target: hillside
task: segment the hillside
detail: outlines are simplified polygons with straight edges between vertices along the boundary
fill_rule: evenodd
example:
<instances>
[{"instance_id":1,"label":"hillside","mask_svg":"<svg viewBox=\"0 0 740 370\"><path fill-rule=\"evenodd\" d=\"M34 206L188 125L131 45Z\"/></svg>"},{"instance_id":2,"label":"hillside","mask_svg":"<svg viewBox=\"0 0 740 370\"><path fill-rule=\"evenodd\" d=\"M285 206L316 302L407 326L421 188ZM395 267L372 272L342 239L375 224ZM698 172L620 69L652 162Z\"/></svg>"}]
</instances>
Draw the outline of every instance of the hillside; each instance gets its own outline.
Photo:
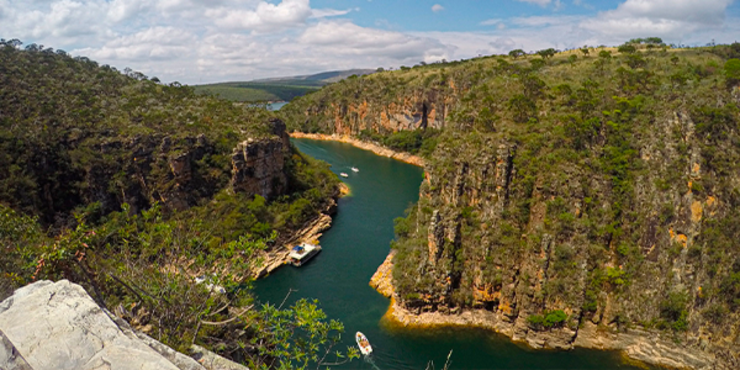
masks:
<instances>
[{"instance_id":1,"label":"hillside","mask_svg":"<svg viewBox=\"0 0 740 370\"><path fill-rule=\"evenodd\" d=\"M351 70L333 71L325 72L309 75L305 75L286 77L260 79L252 81L258 83L266 83L281 84L311 86L322 86L340 81L354 75L359 76L368 75L376 72L376 70L368 69L349 69Z\"/></svg>"},{"instance_id":2,"label":"hillside","mask_svg":"<svg viewBox=\"0 0 740 370\"><path fill-rule=\"evenodd\" d=\"M292 102L280 111L292 131L346 135L426 156L426 177L420 189L420 200L396 226L398 238L393 244L394 314L397 320L459 323L459 317L469 317L468 323L491 328L538 348L571 348L575 346L624 350L631 357L655 364L693 368L733 369L740 367L740 201L740 90L740 43L729 46L674 50L652 45L625 45L617 49L585 49L556 54L495 56L461 62L432 65L347 79Z\"/></svg>"},{"instance_id":3,"label":"hillside","mask_svg":"<svg viewBox=\"0 0 740 370\"><path fill-rule=\"evenodd\" d=\"M312 363L313 354L337 341L341 325L324 319L315 302L301 301L291 308L255 308L249 289L255 269L260 268L266 254L278 250L299 230L321 218L335 206L339 181L326 164L305 156L290 144L283 122L265 110L236 105L228 101L196 95L192 88L171 84L167 86L134 71L119 71L83 58L73 58L62 52L30 45L22 51L18 42L1 40L0 51L0 300L14 289L37 280L69 280L83 286L100 305L165 344L184 351L196 343L255 368L302 361ZM296 315L314 315L310 323L295 320ZM292 341L302 341L307 347L291 346Z\"/></svg>"},{"instance_id":4,"label":"hillside","mask_svg":"<svg viewBox=\"0 0 740 370\"><path fill-rule=\"evenodd\" d=\"M322 86L336 82L353 75L366 75L376 72L373 70L354 69L356 70L337 71L327 72L311 75L264 79L245 82L228 82L193 86L197 94L204 94L218 96L228 100L240 102L290 101L295 98L316 91Z\"/></svg>"}]
</instances>

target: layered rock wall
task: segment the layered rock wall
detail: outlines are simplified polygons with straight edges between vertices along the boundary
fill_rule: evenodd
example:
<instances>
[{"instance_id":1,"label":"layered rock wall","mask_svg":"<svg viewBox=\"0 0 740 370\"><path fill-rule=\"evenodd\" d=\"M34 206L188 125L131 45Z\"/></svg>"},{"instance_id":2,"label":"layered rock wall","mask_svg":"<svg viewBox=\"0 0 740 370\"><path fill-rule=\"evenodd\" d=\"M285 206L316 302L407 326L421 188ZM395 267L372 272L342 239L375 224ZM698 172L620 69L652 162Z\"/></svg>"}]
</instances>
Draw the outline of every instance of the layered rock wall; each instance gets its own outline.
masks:
<instances>
[{"instance_id":1,"label":"layered rock wall","mask_svg":"<svg viewBox=\"0 0 740 370\"><path fill-rule=\"evenodd\" d=\"M242 192L252 195L257 194L269 199L286 191L287 187L287 178L284 167L286 154L289 150L281 139L264 139L256 140L250 139L237 145L232 156L232 166L233 164L231 187L235 192Z\"/></svg>"},{"instance_id":2,"label":"layered rock wall","mask_svg":"<svg viewBox=\"0 0 740 370\"><path fill-rule=\"evenodd\" d=\"M653 136L643 137L640 150L645 170L634 181L634 222L620 226L624 232L634 235L634 245L599 237L598 231L589 227L615 205L610 201L611 181L580 165L564 164L548 173L521 175L519 147L504 140L446 143L437 149L435 166L429 167L407 241L417 253L405 252L398 262L404 271L418 271L418 276L393 275L397 283L394 313L396 320L406 323L447 323L488 327L537 348L569 349L577 346L621 350L634 359L653 364L696 369L732 369L740 367L740 330L737 311L724 311L724 318L710 320L707 312L724 304L726 297L717 294L720 283L711 277L718 269L732 268L733 256L723 268L707 263L711 246L702 242L702 230L732 212L731 197L724 189L698 191L692 184L712 176L699 159L699 145L693 142L694 124L687 112L676 112L655 122ZM544 318L555 310L566 314L562 324L549 329L531 318ZM653 144L660 141L660 132L682 132L682 142ZM680 145L687 145L686 163L677 164L673 152ZM677 176L686 180L665 185L655 179ZM526 219L511 217L526 206Z\"/></svg>"},{"instance_id":3,"label":"layered rock wall","mask_svg":"<svg viewBox=\"0 0 740 370\"><path fill-rule=\"evenodd\" d=\"M343 136L348 135L356 135L363 131L382 133L390 133L399 131L430 128L441 129L447 126L450 114L459 96L459 89L453 77L445 76L434 76L420 84L407 84L403 81L396 80L393 74L382 73L359 79L346 80L334 85L334 90L323 90L289 104L285 112L290 118L290 129L294 131L307 132L319 132ZM366 94L371 90L375 90L375 94Z\"/></svg>"}]
</instances>

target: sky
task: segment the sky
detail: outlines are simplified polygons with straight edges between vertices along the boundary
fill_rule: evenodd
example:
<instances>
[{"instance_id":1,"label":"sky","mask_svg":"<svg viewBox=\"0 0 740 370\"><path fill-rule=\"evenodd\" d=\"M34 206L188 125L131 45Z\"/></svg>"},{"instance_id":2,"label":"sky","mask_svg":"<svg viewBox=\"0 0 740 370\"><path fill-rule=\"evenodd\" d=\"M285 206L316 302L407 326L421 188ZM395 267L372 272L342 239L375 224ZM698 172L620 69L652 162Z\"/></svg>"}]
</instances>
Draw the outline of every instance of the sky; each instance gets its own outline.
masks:
<instances>
[{"instance_id":1,"label":"sky","mask_svg":"<svg viewBox=\"0 0 740 370\"><path fill-rule=\"evenodd\" d=\"M395 68L444 60L450 61L506 52L519 48L530 51L548 48L564 49L585 46L616 45L635 37L659 37L671 44L700 45L740 41L740 3L735 0L361 0L0 0L0 38L20 40L62 50L122 69L127 67L163 81L191 84L249 80L357 68Z\"/></svg>"}]
</instances>

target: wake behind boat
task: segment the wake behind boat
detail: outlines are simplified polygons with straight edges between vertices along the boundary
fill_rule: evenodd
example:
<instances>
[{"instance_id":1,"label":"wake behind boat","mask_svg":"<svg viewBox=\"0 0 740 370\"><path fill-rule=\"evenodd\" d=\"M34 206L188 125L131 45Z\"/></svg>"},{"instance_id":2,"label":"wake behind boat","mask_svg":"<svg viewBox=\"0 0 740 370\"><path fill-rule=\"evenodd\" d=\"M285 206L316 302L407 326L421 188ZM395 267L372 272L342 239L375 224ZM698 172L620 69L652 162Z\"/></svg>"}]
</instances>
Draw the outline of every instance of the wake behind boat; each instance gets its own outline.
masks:
<instances>
[{"instance_id":1,"label":"wake behind boat","mask_svg":"<svg viewBox=\"0 0 740 370\"><path fill-rule=\"evenodd\" d=\"M358 331L356 334L356 341L360 350L363 355L369 355L373 351L371 346L368 340L364 334Z\"/></svg>"}]
</instances>

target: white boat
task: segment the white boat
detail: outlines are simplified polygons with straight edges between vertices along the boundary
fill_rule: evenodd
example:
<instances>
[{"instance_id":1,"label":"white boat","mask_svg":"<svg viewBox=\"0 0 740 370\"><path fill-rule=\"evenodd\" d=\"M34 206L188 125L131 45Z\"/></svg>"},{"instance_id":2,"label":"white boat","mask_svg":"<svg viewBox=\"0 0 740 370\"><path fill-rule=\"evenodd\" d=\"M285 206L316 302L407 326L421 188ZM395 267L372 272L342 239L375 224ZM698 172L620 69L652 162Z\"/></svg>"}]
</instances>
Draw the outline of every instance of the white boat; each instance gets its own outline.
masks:
<instances>
[{"instance_id":1,"label":"white boat","mask_svg":"<svg viewBox=\"0 0 740 370\"><path fill-rule=\"evenodd\" d=\"M355 167L351 167L351 169L352 171L357 173L358 171L359 173L359 169Z\"/></svg>"},{"instance_id":2,"label":"white boat","mask_svg":"<svg viewBox=\"0 0 740 370\"><path fill-rule=\"evenodd\" d=\"M368 340L364 334L358 331L356 334L356 341L360 350L363 355L369 355L373 351L371 346Z\"/></svg>"},{"instance_id":3,"label":"white boat","mask_svg":"<svg viewBox=\"0 0 740 370\"><path fill-rule=\"evenodd\" d=\"M297 267L301 266L321 251L321 246L317 245L313 245L308 243L302 243L301 245L294 247L289 255L290 259L290 263Z\"/></svg>"},{"instance_id":4,"label":"white boat","mask_svg":"<svg viewBox=\"0 0 740 370\"><path fill-rule=\"evenodd\" d=\"M224 287L212 283L215 279L215 275L209 277L208 275L202 275L195 278L195 284L201 284L205 283L205 285L209 292L213 293L226 294L226 290Z\"/></svg>"},{"instance_id":5,"label":"white boat","mask_svg":"<svg viewBox=\"0 0 740 370\"><path fill-rule=\"evenodd\" d=\"M341 174L340 172L340 176L346 178L350 176L346 173L342 172Z\"/></svg>"}]
</instances>

